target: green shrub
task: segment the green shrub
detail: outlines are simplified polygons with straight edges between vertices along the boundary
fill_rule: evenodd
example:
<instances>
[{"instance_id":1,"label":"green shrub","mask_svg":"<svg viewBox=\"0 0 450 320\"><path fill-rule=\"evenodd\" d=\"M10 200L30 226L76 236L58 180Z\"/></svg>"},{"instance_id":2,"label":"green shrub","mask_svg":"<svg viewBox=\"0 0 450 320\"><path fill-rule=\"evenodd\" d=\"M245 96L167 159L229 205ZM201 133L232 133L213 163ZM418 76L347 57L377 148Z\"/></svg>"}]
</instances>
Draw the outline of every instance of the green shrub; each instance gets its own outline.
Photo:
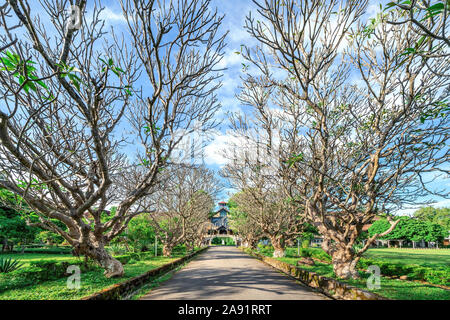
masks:
<instances>
[{"instance_id":1,"label":"green shrub","mask_svg":"<svg viewBox=\"0 0 450 320\"><path fill-rule=\"evenodd\" d=\"M15 260L11 258L0 258L0 273L8 273L16 270L23 266L18 260Z\"/></svg>"},{"instance_id":2,"label":"green shrub","mask_svg":"<svg viewBox=\"0 0 450 320\"><path fill-rule=\"evenodd\" d=\"M301 247L305 249L308 248L309 248L310 244L310 238L304 238L306 239L302 239L301 243Z\"/></svg>"},{"instance_id":3,"label":"green shrub","mask_svg":"<svg viewBox=\"0 0 450 320\"><path fill-rule=\"evenodd\" d=\"M127 254L129 255L114 256L116 257L113 257L123 264L127 264L131 259L132 258L131 255Z\"/></svg>"},{"instance_id":4,"label":"green shrub","mask_svg":"<svg viewBox=\"0 0 450 320\"><path fill-rule=\"evenodd\" d=\"M424 280L431 283L435 284L446 285L450 285L450 270L447 268L446 270L442 269L443 270L439 269L427 268L427 269L424 273Z\"/></svg>"},{"instance_id":5,"label":"green shrub","mask_svg":"<svg viewBox=\"0 0 450 320\"><path fill-rule=\"evenodd\" d=\"M327 253L320 249L311 249L313 248L309 249L312 255L312 257L328 262L331 262L332 259L331 258Z\"/></svg>"},{"instance_id":6,"label":"green shrub","mask_svg":"<svg viewBox=\"0 0 450 320\"><path fill-rule=\"evenodd\" d=\"M380 269L381 275L392 276L400 276L407 275L409 279L426 281L433 284L449 285L450 272L449 268L437 269L434 267L428 267L413 265L407 265L398 263L394 263L383 261L362 258L358 263L357 267L365 270L371 265L377 265Z\"/></svg>"},{"instance_id":7,"label":"green shrub","mask_svg":"<svg viewBox=\"0 0 450 320\"><path fill-rule=\"evenodd\" d=\"M118 244L114 243L109 246L108 251L113 255L124 255L126 252L127 251L125 246Z\"/></svg>"},{"instance_id":8,"label":"green shrub","mask_svg":"<svg viewBox=\"0 0 450 320\"><path fill-rule=\"evenodd\" d=\"M263 254L261 255L272 256L274 249L272 245L265 245L260 243L260 244L257 245L259 253Z\"/></svg>"},{"instance_id":9,"label":"green shrub","mask_svg":"<svg viewBox=\"0 0 450 320\"><path fill-rule=\"evenodd\" d=\"M31 261L29 266L14 271L0 277L0 292L12 288L19 288L34 284L52 280L56 280L68 276L67 269L70 265L78 265L82 272L98 268L91 260L87 264L83 261L73 262L50 260L40 260L36 261Z\"/></svg>"},{"instance_id":10,"label":"green shrub","mask_svg":"<svg viewBox=\"0 0 450 320\"><path fill-rule=\"evenodd\" d=\"M300 256L303 257L312 257L312 255L313 255L311 251L306 248L302 248L300 251Z\"/></svg>"}]
</instances>

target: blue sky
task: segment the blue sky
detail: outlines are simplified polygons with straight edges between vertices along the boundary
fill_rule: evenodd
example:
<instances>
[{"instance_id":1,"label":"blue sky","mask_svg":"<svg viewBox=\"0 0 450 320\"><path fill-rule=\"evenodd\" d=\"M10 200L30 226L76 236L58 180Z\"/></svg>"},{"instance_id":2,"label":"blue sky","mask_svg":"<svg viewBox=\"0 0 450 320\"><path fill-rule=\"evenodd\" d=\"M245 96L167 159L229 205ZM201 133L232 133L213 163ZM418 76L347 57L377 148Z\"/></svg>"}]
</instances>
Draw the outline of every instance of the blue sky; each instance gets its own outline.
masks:
<instances>
[{"instance_id":1,"label":"blue sky","mask_svg":"<svg viewBox=\"0 0 450 320\"><path fill-rule=\"evenodd\" d=\"M219 153L221 149L225 147L230 137L227 133L228 126L226 113L230 111L236 111L243 110L235 96L239 91L240 80L239 77L242 73L242 65L243 61L240 55L234 53L239 50L242 44L250 46L256 43L247 33L243 28L246 15L251 11L254 15L256 12L256 7L251 0L212 0L212 7L217 7L219 14L225 14L225 18L221 28L222 32L229 31L224 57L219 66L226 69L223 73L223 86L219 89L218 94L222 107L216 116L224 121L213 139L206 147L204 151L206 165L217 172L225 163L225 160ZM107 26L113 26L116 32L126 32L126 27L118 1L106 0L101 2L105 9L102 16L105 20ZM366 12L365 18L374 17L379 10L379 1L371 1ZM445 188L450 189L450 180L439 179L435 184ZM450 200L435 199L439 201L435 206L450 206ZM223 201L228 199L228 192L233 190L228 186L220 197ZM414 209L405 209L398 213L411 213ZM131 155L134 151L132 149L128 149ZM39 11L43 10L40 8L35 8ZM34 0L33 5L38 4ZM389 1L382 1L384 4Z\"/></svg>"}]
</instances>

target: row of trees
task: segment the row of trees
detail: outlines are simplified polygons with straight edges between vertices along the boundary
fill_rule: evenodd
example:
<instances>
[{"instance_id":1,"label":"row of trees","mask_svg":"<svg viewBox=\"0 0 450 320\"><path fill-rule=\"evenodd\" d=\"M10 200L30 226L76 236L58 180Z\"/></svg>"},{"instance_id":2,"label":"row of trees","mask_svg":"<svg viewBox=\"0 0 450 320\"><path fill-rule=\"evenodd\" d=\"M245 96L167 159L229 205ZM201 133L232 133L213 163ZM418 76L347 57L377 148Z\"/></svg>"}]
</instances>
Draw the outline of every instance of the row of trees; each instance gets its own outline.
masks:
<instances>
[{"instance_id":1,"label":"row of trees","mask_svg":"<svg viewBox=\"0 0 450 320\"><path fill-rule=\"evenodd\" d=\"M155 193L172 180L171 175L162 176L162 171L177 172L181 162L171 156L183 138L199 128L205 133L217 126L214 115L220 106L216 96L221 73L216 67L223 55L225 35L218 32L223 18L210 8L210 0L178 1L119 0L126 28L121 31L107 30L102 15L104 8L100 0L90 1L40 0L31 6L21 0L8 0L0 5L0 187L13 193L25 206L14 207L16 211L37 214L38 220L29 223L59 234L79 253L99 262L108 277L123 275L123 265L108 253L105 246L125 231L130 220L143 213L167 211L175 208L155 200ZM180 199L185 208L206 204L208 198L199 191L188 203ZM185 220L190 213L177 211ZM175 193L176 184L168 186ZM153 221L159 227L163 221ZM69 10L71 5L75 5L76 10Z\"/></svg>"},{"instance_id":2,"label":"row of trees","mask_svg":"<svg viewBox=\"0 0 450 320\"><path fill-rule=\"evenodd\" d=\"M341 278L358 277L356 265L362 255L375 240L391 232L400 221L387 216L389 227L372 235L361 250L355 251L354 246L362 234L363 227L381 213L389 213L405 204L414 203L423 196L433 194L448 197L448 191L431 188L429 182L449 174L449 121L450 59L446 42L437 31L437 36L418 30L417 23L402 10L415 10L392 4L373 19L363 19L367 1L282 1L256 0L257 14L249 14L244 27L257 43L255 47L244 46L240 53L249 63L243 71L242 88L238 98L248 110L230 115L235 143L223 153L230 159L222 173L240 192L233 197L244 222L242 229L245 239L255 232L252 225L258 226L257 231L272 239L278 257L283 254L281 239L297 235L306 222L312 224L324 238L322 247L331 256L335 274ZM448 2L443 2L442 11L424 1L423 18L420 22L427 30L446 30L445 22L448 11ZM273 221L266 226L267 216L275 216L276 228Z\"/></svg>"},{"instance_id":3,"label":"row of trees","mask_svg":"<svg viewBox=\"0 0 450 320\"><path fill-rule=\"evenodd\" d=\"M214 177L214 172L202 166L185 166L171 167L161 175L166 178L164 185L160 185L158 190L146 199L152 201L155 211L142 214L130 221L126 229L111 242L123 244L131 251L149 251L149 244L157 239L158 243L163 244L163 252L164 256L170 256L174 247L184 243L189 250L201 245L209 227L209 214L214 209L215 197L221 189L221 183ZM44 230L38 227L30 226L26 221L38 221L38 216L33 213L21 213L3 206L0 210L0 239L11 251L13 246L19 244L33 244L37 243L56 244L68 243L64 238L53 232ZM16 207L14 195L6 190L0 190L0 195L5 203L9 203L9 207ZM117 207L112 207L110 211L105 212L102 217L103 223L108 222ZM65 230L65 225L55 220L61 229Z\"/></svg>"}]
</instances>

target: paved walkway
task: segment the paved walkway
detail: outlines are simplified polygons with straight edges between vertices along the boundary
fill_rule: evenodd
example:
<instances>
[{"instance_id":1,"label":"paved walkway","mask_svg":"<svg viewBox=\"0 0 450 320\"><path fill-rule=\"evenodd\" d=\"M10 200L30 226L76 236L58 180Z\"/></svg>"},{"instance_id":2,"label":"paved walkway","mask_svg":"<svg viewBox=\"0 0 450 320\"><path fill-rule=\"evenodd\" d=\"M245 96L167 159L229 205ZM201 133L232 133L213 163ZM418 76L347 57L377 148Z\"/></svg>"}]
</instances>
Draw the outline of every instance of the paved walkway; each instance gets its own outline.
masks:
<instances>
[{"instance_id":1,"label":"paved walkway","mask_svg":"<svg viewBox=\"0 0 450 320\"><path fill-rule=\"evenodd\" d=\"M170 279L153 290L141 299L146 300L176 300L180 299L207 300L275 300L283 299L288 300L312 300L327 299L326 297L309 289L258 260L242 252L234 247L210 247L206 252L201 254L194 260L190 262Z\"/></svg>"}]
</instances>

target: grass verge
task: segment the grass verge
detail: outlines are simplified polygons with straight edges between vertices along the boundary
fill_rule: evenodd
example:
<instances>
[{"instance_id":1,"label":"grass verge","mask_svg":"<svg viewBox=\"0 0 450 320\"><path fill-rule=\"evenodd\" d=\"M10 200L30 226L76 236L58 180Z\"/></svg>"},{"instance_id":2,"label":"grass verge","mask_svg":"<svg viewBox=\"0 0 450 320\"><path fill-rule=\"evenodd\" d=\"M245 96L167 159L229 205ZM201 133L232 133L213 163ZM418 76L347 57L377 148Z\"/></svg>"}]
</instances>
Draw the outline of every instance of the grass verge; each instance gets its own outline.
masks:
<instances>
[{"instance_id":1,"label":"grass verge","mask_svg":"<svg viewBox=\"0 0 450 320\"><path fill-rule=\"evenodd\" d=\"M63 278L55 280L47 281L20 288L13 288L0 292L0 300L76 300L104 289L110 286L137 276L175 260L183 256L182 254L170 257L154 257L124 265L124 277L109 279L105 278L101 269L92 270L81 274L81 289L67 289L67 278ZM37 257L28 257L32 260ZM59 258L64 259L59 254ZM45 254L46 258L50 255ZM64 257L70 259L71 257Z\"/></svg>"}]
</instances>

